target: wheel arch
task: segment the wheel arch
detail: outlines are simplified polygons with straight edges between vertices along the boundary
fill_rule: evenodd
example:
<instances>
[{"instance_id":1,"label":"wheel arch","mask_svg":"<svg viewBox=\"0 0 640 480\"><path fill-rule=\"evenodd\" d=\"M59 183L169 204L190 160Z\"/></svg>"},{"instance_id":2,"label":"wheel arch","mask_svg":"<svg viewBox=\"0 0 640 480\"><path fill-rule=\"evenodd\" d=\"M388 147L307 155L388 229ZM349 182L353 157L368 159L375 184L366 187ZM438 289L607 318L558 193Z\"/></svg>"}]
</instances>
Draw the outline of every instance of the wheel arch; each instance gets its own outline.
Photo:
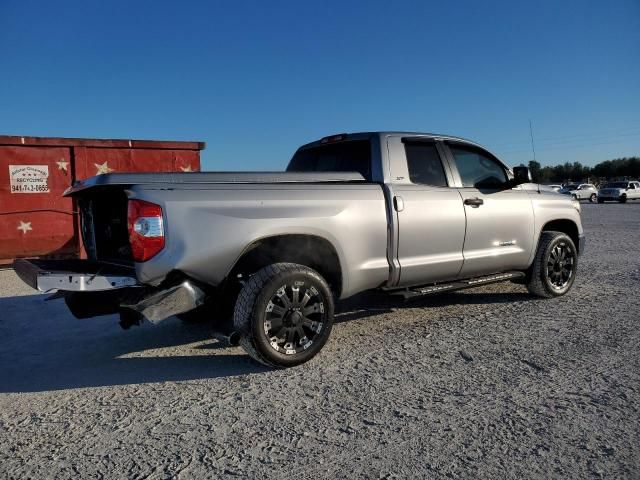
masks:
<instances>
[{"instance_id":1,"label":"wheel arch","mask_svg":"<svg viewBox=\"0 0 640 480\"><path fill-rule=\"evenodd\" d=\"M346 284L344 273L338 252L332 243L322 236L311 234L278 234L257 239L246 246L225 277L225 281L235 278L239 275L245 275L253 273L268 265L275 263L295 263L307 266L315 270L324 277L334 294L339 298Z\"/></svg>"},{"instance_id":2,"label":"wheel arch","mask_svg":"<svg viewBox=\"0 0 640 480\"><path fill-rule=\"evenodd\" d=\"M573 221L569 219L556 219L548 222L543 225L538 236L538 244L541 234L546 231L556 231L564 233L568 235L572 240L575 246L579 254L580 252L580 245L579 230L577 224Z\"/></svg>"}]
</instances>

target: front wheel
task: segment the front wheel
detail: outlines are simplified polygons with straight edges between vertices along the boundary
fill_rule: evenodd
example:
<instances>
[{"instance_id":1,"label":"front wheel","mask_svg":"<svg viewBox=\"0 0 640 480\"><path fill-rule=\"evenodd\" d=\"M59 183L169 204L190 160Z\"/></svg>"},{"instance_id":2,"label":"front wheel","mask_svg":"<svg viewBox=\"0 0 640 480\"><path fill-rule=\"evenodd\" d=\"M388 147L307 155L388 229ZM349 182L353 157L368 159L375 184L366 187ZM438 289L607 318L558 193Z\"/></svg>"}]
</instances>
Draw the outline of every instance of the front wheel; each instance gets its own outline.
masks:
<instances>
[{"instance_id":1,"label":"front wheel","mask_svg":"<svg viewBox=\"0 0 640 480\"><path fill-rule=\"evenodd\" d=\"M627 197L626 195L622 195L621 197L620 195L619 202L622 203L626 203L627 201Z\"/></svg>"},{"instance_id":2,"label":"front wheel","mask_svg":"<svg viewBox=\"0 0 640 480\"><path fill-rule=\"evenodd\" d=\"M594 193L590 195L589 200L591 203L595 203L597 200L597 194Z\"/></svg>"},{"instance_id":3,"label":"front wheel","mask_svg":"<svg viewBox=\"0 0 640 480\"><path fill-rule=\"evenodd\" d=\"M541 233L537 252L531 270L527 288L531 294L545 298L550 298L564 295L571 289L576 277L578 261L577 249L569 236L561 232L549 231Z\"/></svg>"},{"instance_id":4,"label":"front wheel","mask_svg":"<svg viewBox=\"0 0 640 480\"><path fill-rule=\"evenodd\" d=\"M334 312L334 303L333 296L325 280L314 270L303 265L288 263L276 263L263 268L250 277L241 290L234 311L234 327L241 335L240 344L253 359L268 366L281 368L294 366L308 361L320 351L328 339L332 328Z\"/></svg>"}]
</instances>

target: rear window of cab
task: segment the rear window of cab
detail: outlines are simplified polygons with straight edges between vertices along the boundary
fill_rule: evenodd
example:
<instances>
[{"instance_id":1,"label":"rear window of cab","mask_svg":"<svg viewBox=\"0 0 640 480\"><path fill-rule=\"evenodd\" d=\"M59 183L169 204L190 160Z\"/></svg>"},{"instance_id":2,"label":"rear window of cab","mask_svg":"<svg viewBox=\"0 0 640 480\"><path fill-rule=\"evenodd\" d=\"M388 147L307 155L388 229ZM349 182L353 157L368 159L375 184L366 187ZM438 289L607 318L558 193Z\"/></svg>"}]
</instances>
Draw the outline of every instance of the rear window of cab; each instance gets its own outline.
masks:
<instances>
[{"instance_id":1,"label":"rear window of cab","mask_svg":"<svg viewBox=\"0 0 640 480\"><path fill-rule=\"evenodd\" d=\"M299 150L295 153L288 166L286 171L293 172L359 172L367 181L371 181L371 144L369 140L354 140L316 146Z\"/></svg>"}]
</instances>

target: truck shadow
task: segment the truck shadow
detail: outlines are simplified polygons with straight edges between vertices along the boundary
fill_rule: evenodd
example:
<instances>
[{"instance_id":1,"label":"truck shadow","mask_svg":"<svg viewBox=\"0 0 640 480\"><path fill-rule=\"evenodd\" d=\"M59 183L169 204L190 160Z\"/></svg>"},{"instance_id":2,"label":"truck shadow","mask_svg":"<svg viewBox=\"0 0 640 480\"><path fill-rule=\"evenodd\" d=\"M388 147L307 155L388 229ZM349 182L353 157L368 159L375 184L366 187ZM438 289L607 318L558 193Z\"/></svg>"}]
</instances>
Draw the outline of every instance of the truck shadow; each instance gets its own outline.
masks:
<instances>
[{"instance_id":1,"label":"truck shadow","mask_svg":"<svg viewBox=\"0 0 640 480\"><path fill-rule=\"evenodd\" d=\"M480 290L472 289L424 296L406 300L376 291L362 293L340 303L336 309L335 323L341 323L356 320L378 314L390 313L397 309L410 308L432 309L454 304L459 305L496 304L535 301L534 297L522 291L510 291L488 292L480 286Z\"/></svg>"},{"instance_id":2,"label":"truck shadow","mask_svg":"<svg viewBox=\"0 0 640 480\"><path fill-rule=\"evenodd\" d=\"M174 317L155 326L147 324L124 331L119 327L117 316L106 316L77 321L68 311L62 300L44 301L44 294L0 298L0 393L17 392L32 392L171 381L180 381L265 373L269 369L256 365L239 347L230 347L213 339L211 328L208 324L185 324ZM520 292L506 292L467 291L424 297L405 302L377 292L368 292L339 303L336 312L336 323L352 321L403 308L436 308L450 304L488 304L529 301L532 297Z\"/></svg>"},{"instance_id":3,"label":"truck shadow","mask_svg":"<svg viewBox=\"0 0 640 480\"><path fill-rule=\"evenodd\" d=\"M216 348L224 345L213 339L209 325L186 325L174 317L156 326L144 325L125 331L119 327L117 316L106 316L77 321L68 311L62 299L45 303L43 294L0 298L0 393L15 392L26 392L201 379L263 373L268 370L253 363L240 348Z\"/></svg>"}]
</instances>

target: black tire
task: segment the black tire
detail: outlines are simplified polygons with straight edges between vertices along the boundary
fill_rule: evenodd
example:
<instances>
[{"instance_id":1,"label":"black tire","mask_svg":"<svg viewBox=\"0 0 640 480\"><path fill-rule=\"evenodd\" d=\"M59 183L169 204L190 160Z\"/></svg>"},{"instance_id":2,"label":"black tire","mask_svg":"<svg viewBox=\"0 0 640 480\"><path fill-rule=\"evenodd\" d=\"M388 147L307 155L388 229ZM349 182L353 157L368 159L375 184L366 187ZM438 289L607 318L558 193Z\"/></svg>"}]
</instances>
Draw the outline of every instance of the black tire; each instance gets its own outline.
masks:
<instances>
[{"instance_id":1,"label":"black tire","mask_svg":"<svg viewBox=\"0 0 640 480\"><path fill-rule=\"evenodd\" d=\"M529 281L526 287L531 294L544 298L550 298L565 295L571 288L575 280L578 264L577 250L574 243L569 236L562 232L548 231L541 234L535 258L530 270ZM570 267L567 265L570 260Z\"/></svg>"},{"instance_id":2,"label":"black tire","mask_svg":"<svg viewBox=\"0 0 640 480\"><path fill-rule=\"evenodd\" d=\"M605 202L604 199L598 198L597 201L598 204L603 204Z\"/></svg>"},{"instance_id":3,"label":"black tire","mask_svg":"<svg viewBox=\"0 0 640 480\"><path fill-rule=\"evenodd\" d=\"M622 195L621 197L620 195L619 202L622 203L626 203L627 201L627 197L626 195Z\"/></svg>"},{"instance_id":4,"label":"black tire","mask_svg":"<svg viewBox=\"0 0 640 480\"><path fill-rule=\"evenodd\" d=\"M291 367L308 361L320 351L328 339L332 328L334 313L334 305L333 294L323 277L312 269L302 265L290 263L276 263L263 268L249 278L240 292L234 309L234 328L240 335L240 344L253 359L267 366L281 368ZM305 288L302 300L300 298L301 288Z\"/></svg>"},{"instance_id":5,"label":"black tire","mask_svg":"<svg viewBox=\"0 0 640 480\"><path fill-rule=\"evenodd\" d=\"M597 194L594 193L590 195L589 199L590 203L594 203L596 202L598 198L597 199Z\"/></svg>"}]
</instances>

